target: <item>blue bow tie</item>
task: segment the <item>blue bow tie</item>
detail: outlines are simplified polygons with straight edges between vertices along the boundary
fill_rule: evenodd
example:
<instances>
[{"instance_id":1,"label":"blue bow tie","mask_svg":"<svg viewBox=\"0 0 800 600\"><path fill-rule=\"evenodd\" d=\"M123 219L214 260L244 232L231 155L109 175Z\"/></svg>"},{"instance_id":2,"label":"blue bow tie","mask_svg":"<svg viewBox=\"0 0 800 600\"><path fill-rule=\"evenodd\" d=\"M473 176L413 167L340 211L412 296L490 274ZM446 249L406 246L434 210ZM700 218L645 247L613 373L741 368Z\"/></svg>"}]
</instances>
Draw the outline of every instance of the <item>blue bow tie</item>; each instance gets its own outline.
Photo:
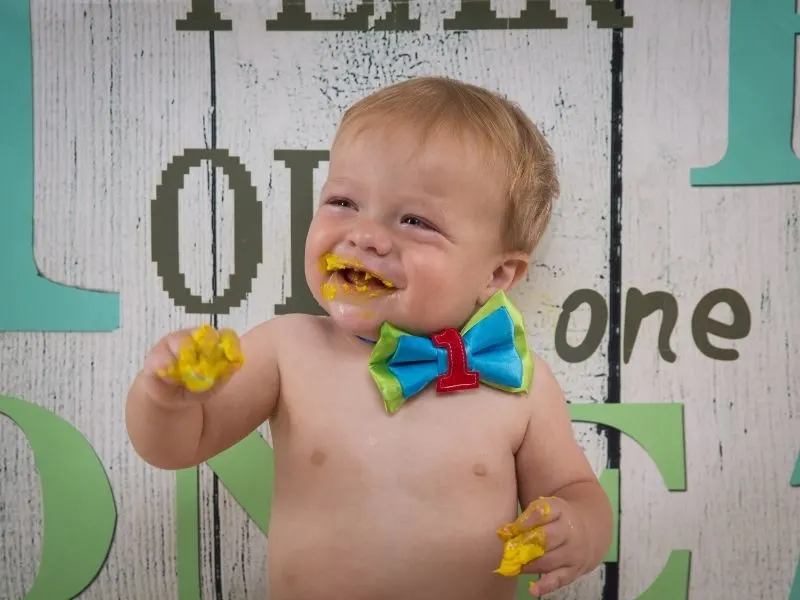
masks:
<instances>
[{"instance_id":1,"label":"blue bow tie","mask_svg":"<svg viewBox=\"0 0 800 600\"><path fill-rule=\"evenodd\" d=\"M494 295L470 320L461 330L447 329L428 338L409 334L387 323L382 324L379 338L369 358L369 370L382 396L388 413L395 413L406 400L417 394L435 380L437 393L448 393L477 388L481 382L494 388L513 393L527 392L532 378L533 362L528 346L521 315L502 291Z\"/></svg>"}]
</instances>

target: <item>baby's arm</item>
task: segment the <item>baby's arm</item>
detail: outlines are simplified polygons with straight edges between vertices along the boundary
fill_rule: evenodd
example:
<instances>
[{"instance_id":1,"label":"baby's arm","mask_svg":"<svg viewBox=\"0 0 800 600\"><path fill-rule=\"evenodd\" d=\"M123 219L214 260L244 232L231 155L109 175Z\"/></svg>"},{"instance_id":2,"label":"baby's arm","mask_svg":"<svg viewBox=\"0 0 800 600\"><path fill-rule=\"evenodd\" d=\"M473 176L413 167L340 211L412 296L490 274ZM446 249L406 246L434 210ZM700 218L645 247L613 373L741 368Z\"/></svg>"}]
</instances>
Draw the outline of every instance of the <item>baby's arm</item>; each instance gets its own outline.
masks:
<instances>
[{"instance_id":1,"label":"baby's arm","mask_svg":"<svg viewBox=\"0 0 800 600\"><path fill-rule=\"evenodd\" d=\"M254 328L241 337L241 349L245 364L227 380L204 393L192 393L179 386L167 383L156 373L159 369L168 366L164 362L174 358L175 347L188 332L178 332L162 339L151 351L129 392L126 407L126 423L130 439L136 452L147 462L159 468L178 469L200 464L238 442L273 415L279 394L278 348L282 326L281 319L273 319Z\"/></svg>"},{"instance_id":2,"label":"baby's arm","mask_svg":"<svg viewBox=\"0 0 800 600\"><path fill-rule=\"evenodd\" d=\"M585 546L585 564L581 571L587 573L599 565L610 545L612 530L612 517L610 503L574 435L567 405L562 390L546 363L536 356L532 386L528 398L530 402L530 415L524 439L516 455L518 485L521 505L523 509L540 497L557 497L569 503L573 517L579 522L572 524L580 527L584 534L582 542Z\"/></svg>"}]
</instances>

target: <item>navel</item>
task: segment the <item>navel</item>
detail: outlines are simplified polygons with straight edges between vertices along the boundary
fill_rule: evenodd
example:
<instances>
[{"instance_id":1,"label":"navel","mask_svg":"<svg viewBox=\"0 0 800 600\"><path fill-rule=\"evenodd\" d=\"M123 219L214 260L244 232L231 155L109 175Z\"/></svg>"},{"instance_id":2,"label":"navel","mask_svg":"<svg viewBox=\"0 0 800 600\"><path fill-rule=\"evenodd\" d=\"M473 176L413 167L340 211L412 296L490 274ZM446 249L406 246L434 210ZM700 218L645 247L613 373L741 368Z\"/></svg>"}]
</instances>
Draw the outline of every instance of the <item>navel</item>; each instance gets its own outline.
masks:
<instances>
[{"instance_id":1,"label":"navel","mask_svg":"<svg viewBox=\"0 0 800 600\"><path fill-rule=\"evenodd\" d=\"M326 455L322 451L318 450L314 450L311 456L310 461L312 465L316 466L320 466L324 463L326 459Z\"/></svg>"},{"instance_id":2,"label":"navel","mask_svg":"<svg viewBox=\"0 0 800 600\"><path fill-rule=\"evenodd\" d=\"M485 477L488 472L487 466L482 463L475 463L472 468L473 474L479 477Z\"/></svg>"}]
</instances>

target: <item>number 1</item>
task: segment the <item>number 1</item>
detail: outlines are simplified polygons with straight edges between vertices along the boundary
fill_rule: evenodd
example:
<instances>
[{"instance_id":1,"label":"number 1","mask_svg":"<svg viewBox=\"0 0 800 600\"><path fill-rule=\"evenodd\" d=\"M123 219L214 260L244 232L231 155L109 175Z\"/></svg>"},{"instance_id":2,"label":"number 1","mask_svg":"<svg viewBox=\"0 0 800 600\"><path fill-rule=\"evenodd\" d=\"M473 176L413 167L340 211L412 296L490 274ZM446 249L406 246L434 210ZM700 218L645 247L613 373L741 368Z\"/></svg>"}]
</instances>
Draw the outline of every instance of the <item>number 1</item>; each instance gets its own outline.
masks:
<instances>
[{"instance_id":1,"label":"number 1","mask_svg":"<svg viewBox=\"0 0 800 600\"><path fill-rule=\"evenodd\" d=\"M446 329L432 337L433 343L438 347L443 348L447 351L448 371L437 379L437 393L446 393L475 388L479 387L479 376L477 372L468 370L466 351L464 343L460 333L454 329Z\"/></svg>"}]
</instances>

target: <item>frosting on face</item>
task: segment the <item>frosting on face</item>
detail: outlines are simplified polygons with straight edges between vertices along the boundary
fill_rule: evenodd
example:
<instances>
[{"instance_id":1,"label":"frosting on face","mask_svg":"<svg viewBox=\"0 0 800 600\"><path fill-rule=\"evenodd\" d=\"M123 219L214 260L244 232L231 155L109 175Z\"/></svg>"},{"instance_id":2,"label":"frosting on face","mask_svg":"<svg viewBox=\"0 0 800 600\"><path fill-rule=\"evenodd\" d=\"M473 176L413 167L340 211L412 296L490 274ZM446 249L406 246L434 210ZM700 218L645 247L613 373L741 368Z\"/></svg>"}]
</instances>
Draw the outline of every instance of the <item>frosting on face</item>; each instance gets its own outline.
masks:
<instances>
[{"instance_id":1,"label":"frosting on face","mask_svg":"<svg viewBox=\"0 0 800 600\"><path fill-rule=\"evenodd\" d=\"M321 270L328 275L328 279L322 284L322 295L327 300L335 300L341 293L351 296L361 297L367 299L390 293L397 287L388 279L380 274L366 269L360 261L342 257L332 253L325 253L320 260Z\"/></svg>"}]
</instances>

